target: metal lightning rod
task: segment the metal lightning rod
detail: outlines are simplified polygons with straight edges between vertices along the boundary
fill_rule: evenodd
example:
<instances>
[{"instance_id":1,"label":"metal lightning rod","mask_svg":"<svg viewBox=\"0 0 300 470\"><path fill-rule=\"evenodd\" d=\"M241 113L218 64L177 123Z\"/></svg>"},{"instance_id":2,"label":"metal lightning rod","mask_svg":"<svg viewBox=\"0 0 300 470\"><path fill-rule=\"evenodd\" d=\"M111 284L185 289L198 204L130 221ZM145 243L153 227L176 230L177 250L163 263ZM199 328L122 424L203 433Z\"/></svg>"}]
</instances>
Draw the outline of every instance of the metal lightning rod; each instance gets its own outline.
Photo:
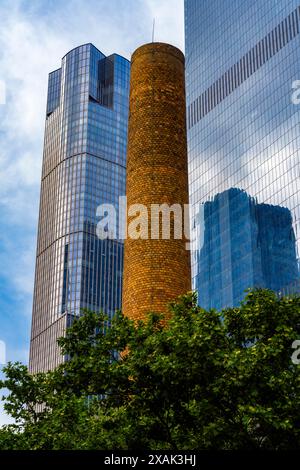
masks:
<instances>
[{"instance_id":1,"label":"metal lightning rod","mask_svg":"<svg viewBox=\"0 0 300 470\"><path fill-rule=\"evenodd\" d=\"M155 26L155 18L153 18L153 22L152 35L152 44L154 42L154 38Z\"/></svg>"}]
</instances>

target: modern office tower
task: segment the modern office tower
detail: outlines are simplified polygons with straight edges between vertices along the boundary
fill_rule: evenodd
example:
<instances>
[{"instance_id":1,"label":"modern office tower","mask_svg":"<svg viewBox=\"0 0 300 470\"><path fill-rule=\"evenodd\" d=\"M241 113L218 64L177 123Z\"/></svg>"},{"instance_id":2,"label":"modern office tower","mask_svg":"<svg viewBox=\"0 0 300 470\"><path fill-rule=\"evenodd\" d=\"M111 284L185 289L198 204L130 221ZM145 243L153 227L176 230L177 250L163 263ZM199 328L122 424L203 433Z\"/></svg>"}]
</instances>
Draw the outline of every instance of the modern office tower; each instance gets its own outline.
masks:
<instances>
[{"instance_id":1,"label":"modern office tower","mask_svg":"<svg viewBox=\"0 0 300 470\"><path fill-rule=\"evenodd\" d=\"M187 238L184 232L184 205L188 203L188 186L185 97L184 57L181 51L170 45L162 43L150 43L142 46L135 51L131 60L130 97L130 106L128 136L127 179L126 187L128 214L127 237L125 241L123 294L122 307L124 315L136 320L142 319L150 312L167 312L167 303L190 290L190 252L186 248ZM162 218L169 213L169 222L164 223ZM132 229L138 220L140 223L137 231ZM170 209L176 209L176 214Z\"/></svg>"},{"instance_id":2,"label":"modern office tower","mask_svg":"<svg viewBox=\"0 0 300 470\"><path fill-rule=\"evenodd\" d=\"M263 285L287 293L299 290L300 210L299 159L300 137L299 131L300 107L295 81L300 79L299 41L300 37L300 2L295 0L276 1L270 0L185 0L185 23L188 147L192 237L195 241L192 256L193 287L198 287L199 303L205 307L223 307L237 304L243 297L243 288ZM256 215L261 211L263 220L258 231L257 224L250 216L253 204L247 201L246 194L255 199ZM269 264L271 271L276 265L281 270L275 283L273 276L260 276L259 269ZM220 296L207 287L209 282L218 285ZM256 263L256 252L261 245L261 263ZM208 221L209 210L214 214L218 221ZM244 203L247 207L244 212L238 210ZM299 265L295 270L294 251ZM280 228L286 219L286 230ZM239 220L230 216L235 211ZM230 187L246 192L234 191ZM234 271L239 264L239 272Z\"/></svg>"},{"instance_id":3,"label":"modern office tower","mask_svg":"<svg viewBox=\"0 0 300 470\"><path fill-rule=\"evenodd\" d=\"M98 205L111 204L118 210L119 196L125 194L125 176L130 63L124 58L116 54L107 57L91 44L86 44L72 50L63 57L61 68L51 73L49 77L39 221L31 339L30 356L30 369L32 373L52 369L63 360L56 343L57 338L63 335L66 328L83 307L97 311L102 310L110 316L121 306L121 295L123 260L123 244L122 240L98 238L96 232Z\"/></svg>"},{"instance_id":4,"label":"modern office tower","mask_svg":"<svg viewBox=\"0 0 300 470\"><path fill-rule=\"evenodd\" d=\"M225 305L237 305L244 294L245 290L251 286L267 287L277 292L281 291L282 287L291 285L298 276L298 267L296 253L295 236L293 228L291 212L286 207L259 204L244 191L235 188L231 188L215 196L212 201L208 201L201 205L200 220L200 227L204 227L201 247L197 252L197 261L198 269L195 280L196 289L201 293L201 304L206 308L221 308Z\"/></svg>"}]
</instances>

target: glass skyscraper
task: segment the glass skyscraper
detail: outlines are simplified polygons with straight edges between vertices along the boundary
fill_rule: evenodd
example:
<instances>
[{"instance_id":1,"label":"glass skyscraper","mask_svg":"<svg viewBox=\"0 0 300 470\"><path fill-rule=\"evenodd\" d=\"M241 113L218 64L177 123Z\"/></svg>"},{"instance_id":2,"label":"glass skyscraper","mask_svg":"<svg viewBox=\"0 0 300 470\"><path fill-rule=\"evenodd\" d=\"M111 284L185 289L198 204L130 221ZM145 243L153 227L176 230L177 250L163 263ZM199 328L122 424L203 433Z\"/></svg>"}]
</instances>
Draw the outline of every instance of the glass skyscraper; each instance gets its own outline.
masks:
<instances>
[{"instance_id":1,"label":"glass skyscraper","mask_svg":"<svg viewBox=\"0 0 300 470\"><path fill-rule=\"evenodd\" d=\"M96 228L98 222L97 207L102 204L112 204L118 211L119 197L125 195L125 178L130 64L128 60L116 54L107 57L91 44L86 44L72 50L63 57L61 68L49 74L39 221L34 294L30 357L30 372L45 371L53 368L63 360L56 343L57 338L62 335L74 316L79 314L82 307L97 311L102 310L110 316L121 306L121 295L123 264L123 241L108 238L103 240L97 237Z\"/></svg>"},{"instance_id":2,"label":"glass skyscraper","mask_svg":"<svg viewBox=\"0 0 300 470\"><path fill-rule=\"evenodd\" d=\"M300 80L300 1L294 0L185 0L185 34L190 200L191 204L191 225L193 241L192 263L193 285L198 291L199 303L205 308L221 308L238 304L243 297L245 289L252 287L268 287L278 292L289 293L299 291L300 213L300 135L299 131L300 107L292 98L296 80Z\"/></svg>"}]
</instances>

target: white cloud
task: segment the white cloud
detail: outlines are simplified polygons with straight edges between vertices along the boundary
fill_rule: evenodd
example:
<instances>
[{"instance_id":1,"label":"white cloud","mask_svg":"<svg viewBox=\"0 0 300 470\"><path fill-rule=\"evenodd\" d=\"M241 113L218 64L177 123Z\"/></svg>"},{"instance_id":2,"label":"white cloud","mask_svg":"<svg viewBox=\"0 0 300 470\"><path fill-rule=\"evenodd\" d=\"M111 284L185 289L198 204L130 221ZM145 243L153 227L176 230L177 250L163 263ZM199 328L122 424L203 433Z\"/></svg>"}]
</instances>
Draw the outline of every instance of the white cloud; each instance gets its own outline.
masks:
<instances>
[{"instance_id":1,"label":"white cloud","mask_svg":"<svg viewBox=\"0 0 300 470\"><path fill-rule=\"evenodd\" d=\"M11 417L7 415L3 409L3 405L1 403L0 405L0 427L7 424L12 424L14 421Z\"/></svg>"},{"instance_id":2,"label":"white cloud","mask_svg":"<svg viewBox=\"0 0 300 470\"><path fill-rule=\"evenodd\" d=\"M24 226L33 230L36 223L41 169L43 135L47 82L47 74L52 68L56 68L58 63L57 52L65 47L65 40L61 39L42 22L32 22L17 8L18 2L11 12L4 11L4 18L0 35L0 47L3 52L0 61L1 78L6 81L7 103L1 108L2 118L1 124L2 142L0 153L0 206L5 210L6 222Z\"/></svg>"},{"instance_id":3,"label":"white cloud","mask_svg":"<svg viewBox=\"0 0 300 470\"><path fill-rule=\"evenodd\" d=\"M35 246L31 245L32 239L27 239L23 243L19 242L15 243L11 242L4 245L7 251L3 250L0 256L1 265L6 267L6 276L14 281L14 286L21 301L26 301L27 296L31 297L33 290L34 261L35 255ZM14 263L10 263L11 253L14 253L15 261ZM23 304L22 310L24 311L26 305Z\"/></svg>"},{"instance_id":4,"label":"white cloud","mask_svg":"<svg viewBox=\"0 0 300 470\"><path fill-rule=\"evenodd\" d=\"M7 390L3 389L0 388L0 427L6 424L14 423L13 422L14 420L9 416L6 414L3 408L4 402L2 401L2 397L3 395L7 395ZM0 367L0 380L2 380L4 379L4 375Z\"/></svg>"}]
</instances>

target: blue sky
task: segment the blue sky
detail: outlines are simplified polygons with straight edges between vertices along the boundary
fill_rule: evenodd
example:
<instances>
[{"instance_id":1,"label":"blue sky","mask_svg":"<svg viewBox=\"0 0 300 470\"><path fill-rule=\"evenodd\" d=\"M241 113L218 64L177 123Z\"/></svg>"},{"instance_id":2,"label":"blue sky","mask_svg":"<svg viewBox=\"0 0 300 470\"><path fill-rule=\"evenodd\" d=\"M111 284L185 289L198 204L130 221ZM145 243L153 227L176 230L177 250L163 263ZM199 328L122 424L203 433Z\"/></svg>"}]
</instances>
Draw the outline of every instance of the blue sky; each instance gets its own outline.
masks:
<instances>
[{"instance_id":1,"label":"blue sky","mask_svg":"<svg viewBox=\"0 0 300 470\"><path fill-rule=\"evenodd\" d=\"M30 0L1 0L0 5L1 28L0 33L0 80L6 84L6 104L0 104L0 216L1 223L0 238L0 339L6 343L7 360L27 363L29 345L38 212L47 83L47 74L60 66L61 59L68 50L83 43L91 42L105 54L118 53L128 58L139 45L151 41L153 17L155 20L155 40L169 42L183 49L183 0L63 0ZM0 404L0 425L8 421Z\"/></svg>"}]
</instances>

